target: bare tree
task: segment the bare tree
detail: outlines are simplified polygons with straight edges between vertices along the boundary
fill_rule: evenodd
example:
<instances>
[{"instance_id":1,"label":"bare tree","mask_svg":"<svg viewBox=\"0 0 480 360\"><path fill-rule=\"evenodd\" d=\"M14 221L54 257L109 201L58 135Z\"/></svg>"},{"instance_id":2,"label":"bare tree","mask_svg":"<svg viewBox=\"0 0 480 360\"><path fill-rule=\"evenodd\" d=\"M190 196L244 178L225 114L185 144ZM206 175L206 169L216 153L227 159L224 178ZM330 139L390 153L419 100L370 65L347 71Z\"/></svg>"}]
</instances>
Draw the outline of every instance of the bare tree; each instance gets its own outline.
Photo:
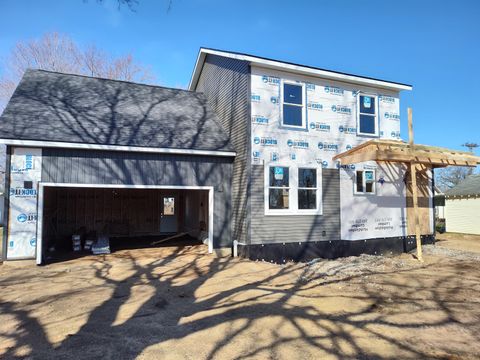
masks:
<instances>
[{"instance_id":1,"label":"bare tree","mask_svg":"<svg viewBox=\"0 0 480 360\"><path fill-rule=\"evenodd\" d=\"M435 175L435 181L437 186L443 191L447 190L455 186L466 178L474 172L474 168L468 167L457 167L453 166L445 168L436 170Z\"/></svg>"},{"instance_id":2,"label":"bare tree","mask_svg":"<svg viewBox=\"0 0 480 360\"><path fill-rule=\"evenodd\" d=\"M132 12L136 12L136 7L139 3L139 1L137 0L117 0L118 8L119 10L124 6L128 7ZM173 4L173 0L166 0L167 6L167 14L171 9ZM105 2L105 0L96 0L98 1L96 2L101 4ZM88 0L84 0L85 2Z\"/></svg>"},{"instance_id":3,"label":"bare tree","mask_svg":"<svg viewBox=\"0 0 480 360\"><path fill-rule=\"evenodd\" d=\"M4 71L3 75L0 79L0 112L8 101L26 69L31 68L107 78L128 81L149 82L154 80L151 71L146 67L136 62L131 54L115 58L93 45L83 48L78 45L68 36L54 32L45 34L40 38L17 43L3 65Z\"/></svg>"},{"instance_id":4,"label":"bare tree","mask_svg":"<svg viewBox=\"0 0 480 360\"><path fill-rule=\"evenodd\" d=\"M475 168L471 167L457 167L453 166L437 170L435 174L435 181L437 186L443 191L445 191L456 186L457 184L461 182L466 178L474 173ZM472 154L474 151L479 145L475 143L468 142L461 145L467 147Z\"/></svg>"}]
</instances>

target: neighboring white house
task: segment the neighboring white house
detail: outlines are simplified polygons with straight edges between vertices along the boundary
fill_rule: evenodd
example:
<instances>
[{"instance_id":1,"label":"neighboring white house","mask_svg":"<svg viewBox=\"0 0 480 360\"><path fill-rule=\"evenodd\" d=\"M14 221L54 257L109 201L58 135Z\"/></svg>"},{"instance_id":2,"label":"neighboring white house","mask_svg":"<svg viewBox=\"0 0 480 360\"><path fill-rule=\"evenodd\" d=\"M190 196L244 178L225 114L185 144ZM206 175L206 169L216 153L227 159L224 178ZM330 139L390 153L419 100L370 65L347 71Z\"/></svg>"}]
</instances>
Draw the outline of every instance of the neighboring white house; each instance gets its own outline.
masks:
<instances>
[{"instance_id":1,"label":"neighboring white house","mask_svg":"<svg viewBox=\"0 0 480 360\"><path fill-rule=\"evenodd\" d=\"M471 175L455 187L445 192L446 199L445 206L446 231L451 232L471 234L480 234L480 175Z\"/></svg>"},{"instance_id":2,"label":"neighboring white house","mask_svg":"<svg viewBox=\"0 0 480 360\"><path fill-rule=\"evenodd\" d=\"M434 199L435 213L435 217L438 219L445 219L445 195L436 185L434 188Z\"/></svg>"}]
</instances>

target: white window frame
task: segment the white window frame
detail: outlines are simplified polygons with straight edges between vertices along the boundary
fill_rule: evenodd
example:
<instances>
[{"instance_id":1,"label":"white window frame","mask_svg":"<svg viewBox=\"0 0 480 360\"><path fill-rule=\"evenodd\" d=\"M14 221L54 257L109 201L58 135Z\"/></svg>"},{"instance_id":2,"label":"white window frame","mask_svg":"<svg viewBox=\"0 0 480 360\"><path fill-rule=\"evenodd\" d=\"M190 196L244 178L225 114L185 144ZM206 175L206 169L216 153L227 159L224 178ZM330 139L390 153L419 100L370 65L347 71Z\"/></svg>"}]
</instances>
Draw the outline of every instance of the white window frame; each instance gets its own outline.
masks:
<instances>
[{"instance_id":1,"label":"white window frame","mask_svg":"<svg viewBox=\"0 0 480 360\"><path fill-rule=\"evenodd\" d=\"M374 94L360 92L360 93L357 94L357 135L367 136L374 137L379 137L379 112L378 95ZM360 110L360 100L361 96L366 96L371 97L375 99L375 114L374 119L375 129L375 133L364 133L360 132L360 115L362 114L371 116L373 114L361 113Z\"/></svg>"},{"instance_id":2,"label":"white window frame","mask_svg":"<svg viewBox=\"0 0 480 360\"><path fill-rule=\"evenodd\" d=\"M280 102L281 127L291 129L302 130L306 130L307 126L306 115L306 88L305 83L288 80L283 80L283 78L281 82L280 93L280 99L279 104ZM300 126L284 124L284 113L283 109L285 103L290 106L296 106L302 108L302 125ZM301 86L302 90L302 105L287 103L284 102L284 85L287 84L298 86Z\"/></svg>"},{"instance_id":3,"label":"white window frame","mask_svg":"<svg viewBox=\"0 0 480 360\"><path fill-rule=\"evenodd\" d=\"M321 177L322 173L321 172L321 167L303 166L300 165L296 167L296 174L297 178L296 185L297 185L296 190L296 201L297 213L301 215L302 214L318 214L321 210L321 204L320 197L323 195L319 191L322 178ZM298 209L298 190L316 190L316 209ZM300 169L309 169L316 170L316 188L300 187L299 182L298 175Z\"/></svg>"},{"instance_id":4,"label":"white window frame","mask_svg":"<svg viewBox=\"0 0 480 360\"><path fill-rule=\"evenodd\" d=\"M277 214L282 214L291 211L292 203L291 194L292 196L292 172L291 174L292 167L288 165L284 164L267 164L265 167L265 188L264 193L265 207L265 211L272 215ZM269 209L269 195L270 189L288 189L289 194L288 203L288 209ZM269 176L270 176L270 167L283 167L288 168L288 177L289 175L288 181L289 187L284 187L270 186Z\"/></svg>"},{"instance_id":5,"label":"white window frame","mask_svg":"<svg viewBox=\"0 0 480 360\"><path fill-rule=\"evenodd\" d=\"M276 163L272 163L264 165L264 203L265 215L322 215L323 208L322 199L322 167L320 166L290 164ZM269 209L269 189L278 187L269 187L269 175L270 167L289 167L289 209ZM316 189L317 194L316 199L317 205L317 209L298 209L298 189L309 189L311 190ZM298 183L298 175L299 169L316 169L317 175L317 188L299 188Z\"/></svg>"},{"instance_id":6,"label":"white window frame","mask_svg":"<svg viewBox=\"0 0 480 360\"><path fill-rule=\"evenodd\" d=\"M365 169L361 170L355 170L354 181L354 185L353 183L354 189L354 194L359 195L375 195L376 193L376 171L372 169ZM367 170L373 172L373 183L372 181L373 187L373 191L371 192L362 191L358 191L357 186L357 172L362 172L362 185L364 190L366 190L366 184L367 182L364 174Z\"/></svg>"}]
</instances>

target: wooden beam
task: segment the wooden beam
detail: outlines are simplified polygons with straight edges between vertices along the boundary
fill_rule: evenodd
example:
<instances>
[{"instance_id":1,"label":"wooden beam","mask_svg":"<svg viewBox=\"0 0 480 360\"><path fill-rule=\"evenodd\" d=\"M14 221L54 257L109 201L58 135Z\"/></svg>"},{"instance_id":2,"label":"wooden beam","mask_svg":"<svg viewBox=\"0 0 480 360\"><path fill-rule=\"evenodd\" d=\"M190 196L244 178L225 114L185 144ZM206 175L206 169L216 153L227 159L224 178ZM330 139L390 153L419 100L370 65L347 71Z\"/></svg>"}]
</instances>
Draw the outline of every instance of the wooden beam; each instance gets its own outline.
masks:
<instances>
[{"instance_id":1,"label":"wooden beam","mask_svg":"<svg viewBox=\"0 0 480 360\"><path fill-rule=\"evenodd\" d=\"M412 108L409 107L408 110L408 120L409 138L409 144L413 151L414 139L413 125L412 114Z\"/></svg>"},{"instance_id":2,"label":"wooden beam","mask_svg":"<svg viewBox=\"0 0 480 360\"><path fill-rule=\"evenodd\" d=\"M340 163L343 164L353 164L362 162L366 161L375 160L378 156L378 155L377 151L371 151L367 152L361 152L348 155L341 158L340 159Z\"/></svg>"},{"instance_id":3,"label":"wooden beam","mask_svg":"<svg viewBox=\"0 0 480 360\"><path fill-rule=\"evenodd\" d=\"M418 210L418 192L416 175L416 163L412 162L410 164L410 169L412 189L414 219L415 227L415 231L417 250L417 259L423 262L423 258L421 240L421 234L419 221Z\"/></svg>"},{"instance_id":4,"label":"wooden beam","mask_svg":"<svg viewBox=\"0 0 480 360\"><path fill-rule=\"evenodd\" d=\"M417 256L418 260L423 262L423 258L421 240L421 234L419 221L418 210L418 192L416 174L416 162L410 162L410 171L412 188L413 202L413 207L415 226L415 231L417 250ZM414 151L414 135L413 130L412 109L408 107L408 117L409 139L409 144L412 151Z\"/></svg>"}]
</instances>

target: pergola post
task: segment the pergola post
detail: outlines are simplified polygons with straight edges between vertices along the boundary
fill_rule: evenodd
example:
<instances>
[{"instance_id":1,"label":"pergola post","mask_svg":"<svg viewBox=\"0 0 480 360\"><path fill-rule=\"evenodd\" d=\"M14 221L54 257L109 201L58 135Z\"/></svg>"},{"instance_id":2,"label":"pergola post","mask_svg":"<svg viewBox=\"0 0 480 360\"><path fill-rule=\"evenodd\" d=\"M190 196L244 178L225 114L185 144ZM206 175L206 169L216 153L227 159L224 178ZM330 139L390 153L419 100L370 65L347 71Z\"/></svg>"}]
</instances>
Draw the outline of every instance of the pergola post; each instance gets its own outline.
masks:
<instances>
[{"instance_id":1,"label":"pergola post","mask_svg":"<svg viewBox=\"0 0 480 360\"><path fill-rule=\"evenodd\" d=\"M410 169L412 189L413 205L414 218L415 228L415 233L417 249L417 256L418 260L423 261L420 225L419 221L418 208L418 194L416 170L416 165L417 165L415 161L410 161ZM414 138L412 118L412 109L408 107L408 118L409 138L409 142L410 148L412 153L414 153Z\"/></svg>"}]
</instances>

